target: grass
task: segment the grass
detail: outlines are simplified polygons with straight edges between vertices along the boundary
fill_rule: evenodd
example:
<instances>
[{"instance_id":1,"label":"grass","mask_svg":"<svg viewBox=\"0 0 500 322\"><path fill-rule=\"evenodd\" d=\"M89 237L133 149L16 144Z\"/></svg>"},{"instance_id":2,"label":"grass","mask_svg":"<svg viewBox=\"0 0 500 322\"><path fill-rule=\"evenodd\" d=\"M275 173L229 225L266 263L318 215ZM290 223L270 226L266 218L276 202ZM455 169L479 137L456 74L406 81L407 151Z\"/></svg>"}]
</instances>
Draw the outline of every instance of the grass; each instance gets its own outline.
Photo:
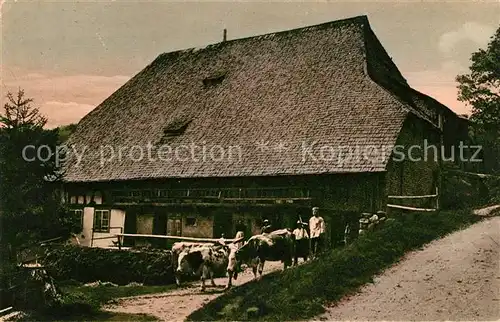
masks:
<instances>
[{"instance_id":1,"label":"grass","mask_svg":"<svg viewBox=\"0 0 500 322\"><path fill-rule=\"evenodd\" d=\"M212 301L189 316L188 320L208 321L221 320L258 320L275 321L306 320L323 313L325 304L340 300L343 296L354 293L363 285L373 280L373 276L395 263L408 251L414 250L435 239L467 226L480 220L467 209L455 212L419 213L398 215L396 220L390 220L378 230L362 236L347 247L333 250L319 259L283 272L276 272L263 276L260 281L253 281L230 291Z\"/></svg>"},{"instance_id":2,"label":"grass","mask_svg":"<svg viewBox=\"0 0 500 322\"><path fill-rule=\"evenodd\" d=\"M57 307L49 309L43 312L33 313L21 320L28 321L128 321L157 321L158 319L152 316L144 314L132 314L111 312L102 310L101 306L122 297L134 296L146 294L166 292L176 287L175 285L157 286L106 286L88 287L80 285L65 285L60 287L63 294L63 304Z\"/></svg>"},{"instance_id":3,"label":"grass","mask_svg":"<svg viewBox=\"0 0 500 322\"><path fill-rule=\"evenodd\" d=\"M61 287L62 292L66 294L71 294L74 298L75 294L87 298L87 303L102 305L113 301L119 298L133 296L155 293L167 292L178 287L174 284L169 285L159 286L105 286L89 287L77 285L67 285Z\"/></svg>"}]
</instances>

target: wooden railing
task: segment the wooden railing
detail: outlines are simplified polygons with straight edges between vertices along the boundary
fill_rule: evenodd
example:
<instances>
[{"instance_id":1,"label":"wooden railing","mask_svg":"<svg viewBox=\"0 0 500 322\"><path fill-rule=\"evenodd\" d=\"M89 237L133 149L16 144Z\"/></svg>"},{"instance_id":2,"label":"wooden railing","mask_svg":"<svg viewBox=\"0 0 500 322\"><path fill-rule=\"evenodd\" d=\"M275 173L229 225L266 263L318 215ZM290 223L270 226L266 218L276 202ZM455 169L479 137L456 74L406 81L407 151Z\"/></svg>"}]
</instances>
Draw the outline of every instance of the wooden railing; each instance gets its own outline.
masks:
<instances>
[{"instance_id":1,"label":"wooden railing","mask_svg":"<svg viewBox=\"0 0 500 322\"><path fill-rule=\"evenodd\" d=\"M405 196L400 195L398 196L393 195L387 197L390 199L435 199L435 207L433 208L423 208L401 205L391 204L387 204L388 208L392 208L413 211L436 212L439 208L439 192L437 186L436 189L436 193L431 195L423 195L417 196L419 195Z\"/></svg>"},{"instance_id":2,"label":"wooden railing","mask_svg":"<svg viewBox=\"0 0 500 322\"><path fill-rule=\"evenodd\" d=\"M97 233L102 233L101 231L95 230L93 227L92 229L91 242L90 246L93 247L93 243L95 240L108 239L117 237L113 234L110 238L110 236L98 237L94 237L94 235L97 231ZM112 229L119 229L121 235L122 232L123 234L123 227L119 226L114 226L116 227L109 227L109 232L104 232L104 234L110 234Z\"/></svg>"}]
</instances>

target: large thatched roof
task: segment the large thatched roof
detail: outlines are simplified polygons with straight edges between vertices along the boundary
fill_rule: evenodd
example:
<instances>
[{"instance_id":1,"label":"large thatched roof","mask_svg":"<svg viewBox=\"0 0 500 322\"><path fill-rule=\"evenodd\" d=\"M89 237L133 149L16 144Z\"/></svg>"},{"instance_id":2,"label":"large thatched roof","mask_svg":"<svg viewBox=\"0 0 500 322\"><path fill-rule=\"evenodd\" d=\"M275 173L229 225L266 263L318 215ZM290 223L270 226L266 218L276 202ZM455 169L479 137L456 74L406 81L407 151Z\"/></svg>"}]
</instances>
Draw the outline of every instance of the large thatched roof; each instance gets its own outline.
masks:
<instances>
[{"instance_id":1,"label":"large thatched roof","mask_svg":"<svg viewBox=\"0 0 500 322\"><path fill-rule=\"evenodd\" d=\"M433 114L418 100L370 29L367 18L363 16L310 27L218 43L199 49L191 49L162 54L143 70L82 119L69 141L80 152L85 151L79 164L74 153L65 166L67 181L101 181L179 177L216 177L285 175L385 171L389 156L376 153L377 158L359 157L359 152L346 157L347 147L352 149L374 146L389 151L394 145L407 114L412 113L432 122ZM158 160L156 149L162 144L174 149L181 145L197 144L193 160L186 146L179 155L169 154L165 160ZM141 146L146 154L148 142L153 145L151 160L136 161ZM109 145L115 148L114 160L101 162L101 150L108 157ZM227 154L218 162L208 153L214 145L220 146L214 150L216 160L222 148ZM327 144L322 159L318 149ZM121 146L122 152L121 161L117 152ZM135 148L132 158L127 153ZM338 153L342 148L343 154L338 159Z\"/></svg>"}]
</instances>

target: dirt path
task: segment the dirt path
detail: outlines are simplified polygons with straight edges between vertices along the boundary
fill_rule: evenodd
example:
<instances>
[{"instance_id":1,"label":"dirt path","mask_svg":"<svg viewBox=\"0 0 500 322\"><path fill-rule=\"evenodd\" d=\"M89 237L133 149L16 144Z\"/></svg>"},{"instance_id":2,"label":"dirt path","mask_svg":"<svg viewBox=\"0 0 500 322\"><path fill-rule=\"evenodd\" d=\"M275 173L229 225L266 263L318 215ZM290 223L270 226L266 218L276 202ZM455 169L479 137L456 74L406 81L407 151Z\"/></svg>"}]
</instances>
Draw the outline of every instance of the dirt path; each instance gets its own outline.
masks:
<instances>
[{"instance_id":1,"label":"dirt path","mask_svg":"<svg viewBox=\"0 0 500 322\"><path fill-rule=\"evenodd\" d=\"M500 217L492 217L468 228L431 243L423 250L408 254L405 259L376 278L374 284L367 285L356 295L342 300L338 305L328 308L326 313L314 320L474 320L500 320Z\"/></svg>"},{"instance_id":2,"label":"dirt path","mask_svg":"<svg viewBox=\"0 0 500 322\"><path fill-rule=\"evenodd\" d=\"M165 293L146 295L121 299L115 304L104 307L105 310L127 313L143 313L152 315L164 321L184 321L187 316L211 300L219 296L224 292L223 288L227 283L227 278L218 278L214 280L218 287L214 288L210 286L210 281L206 282L207 288L205 292L200 292L200 282L191 283L188 287ZM235 287L243 284L253 279L253 273L248 269L239 275L237 280L232 282ZM278 269L282 269L283 265L279 262L266 262L264 269L264 275Z\"/></svg>"}]
</instances>

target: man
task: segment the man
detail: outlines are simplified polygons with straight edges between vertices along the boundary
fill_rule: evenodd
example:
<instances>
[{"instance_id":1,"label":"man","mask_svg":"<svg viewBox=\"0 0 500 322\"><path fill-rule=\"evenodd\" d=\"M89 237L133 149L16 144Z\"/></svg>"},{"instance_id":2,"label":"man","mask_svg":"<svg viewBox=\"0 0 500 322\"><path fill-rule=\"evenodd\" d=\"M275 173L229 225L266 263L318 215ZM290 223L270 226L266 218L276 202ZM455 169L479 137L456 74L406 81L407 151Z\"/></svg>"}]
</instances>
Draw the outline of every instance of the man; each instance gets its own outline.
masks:
<instances>
[{"instance_id":1,"label":"man","mask_svg":"<svg viewBox=\"0 0 500 322\"><path fill-rule=\"evenodd\" d=\"M272 231L272 227L268 219L265 219L263 222L263 226L261 230L261 234L267 233L271 233Z\"/></svg>"},{"instance_id":2,"label":"man","mask_svg":"<svg viewBox=\"0 0 500 322\"><path fill-rule=\"evenodd\" d=\"M298 265L298 259L299 255L304 258L304 261L307 261L308 256L309 252L309 236L304 226L307 225L300 220L298 220L296 229L292 232L295 237L295 242L294 261L294 265Z\"/></svg>"},{"instance_id":3,"label":"man","mask_svg":"<svg viewBox=\"0 0 500 322\"><path fill-rule=\"evenodd\" d=\"M319 207L312 207L312 216L309 221L309 225L311 242L311 249L314 259L322 249L325 230L325 223L323 218L319 216Z\"/></svg>"},{"instance_id":4,"label":"man","mask_svg":"<svg viewBox=\"0 0 500 322\"><path fill-rule=\"evenodd\" d=\"M235 236L234 240L240 240L240 241L229 244L230 251L228 261L227 271L229 278L228 283L225 289L229 289L232 285L232 279L237 280L238 274L242 271L241 264L236 261L236 254L239 249L243 246L245 242L244 237L245 236L243 231L238 231Z\"/></svg>"}]
</instances>

